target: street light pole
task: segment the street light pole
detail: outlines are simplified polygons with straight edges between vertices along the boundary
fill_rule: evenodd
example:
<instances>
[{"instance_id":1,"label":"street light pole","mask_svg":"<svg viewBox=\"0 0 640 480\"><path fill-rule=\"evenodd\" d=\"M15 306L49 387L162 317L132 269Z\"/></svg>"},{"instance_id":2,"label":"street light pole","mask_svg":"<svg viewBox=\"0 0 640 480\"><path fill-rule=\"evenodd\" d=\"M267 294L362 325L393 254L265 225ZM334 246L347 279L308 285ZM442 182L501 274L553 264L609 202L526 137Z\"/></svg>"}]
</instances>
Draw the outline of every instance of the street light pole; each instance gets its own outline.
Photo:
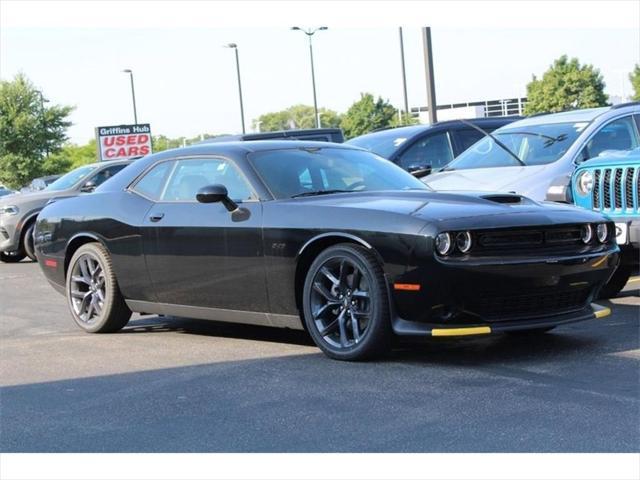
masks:
<instances>
[{"instance_id":1,"label":"street light pole","mask_svg":"<svg viewBox=\"0 0 640 480\"><path fill-rule=\"evenodd\" d=\"M402 75L403 87L404 104L405 110L405 117L403 123L407 123L409 118L408 101L407 86L405 65L405 61L403 39L403 34L402 27L399 27L400 52L401 60Z\"/></svg>"},{"instance_id":2,"label":"street light pole","mask_svg":"<svg viewBox=\"0 0 640 480\"><path fill-rule=\"evenodd\" d=\"M134 123L138 125L137 114L136 104L135 93L134 84L133 73L131 69L125 69L121 71L130 75L131 90L132 96L133 107L134 117Z\"/></svg>"},{"instance_id":3,"label":"street light pole","mask_svg":"<svg viewBox=\"0 0 640 480\"><path fill-rule=\"evenodd\" d=\"M433 64L433 52L431 38L431 32L430 27L423 27L422 30L425 68L427 102L429 121L430 125L437 122L437 110L434 75Z\"/></svg>"},{"instance_id":4,"label":"street light pole","mask_svg":"<svg viewBox=\"0 0 640 480\"><path fill-rule=\"evenodd\" d=\"M241 79L239 63L239 55L238 51L237 44L233 43L230 43L226 45L227 48L231 48L235 50L236 65L237 73L237 77L239 96L240 108L242 127L242 133L245 134L246 132L245 127L245 123L243 103L243 99L241 83Z\"/></svg>"},{"instance_id":5,"label":"street light pole","mask_svg":"<svg viewBox=\"0 0 640 480\"><path fill-rule=\"evenodd\" d=\"M313 53L312 41L312 37L317 31L326 30L329 28L325 26L314 29L305 29L295 26L290 29L293 30L297 30L301 31L307 35L309 42L309 46L311 69L312 81L314 104L314 108L316 128L320 128L321 123L320 120L317 103L315 76Z\"/></svg>"},{"instance_id":6,"label":"street light pole","mask_svg":"<svg viewBox=\"0 0 640 480\"><path fill-rule=\"evenodd\" d=\"M41 91L36 91L39 95L40 99L40 104L41 108L40 111L42 127L43 135L43 139L45 143L45 155L47 159L49 156L47 133L46 120L44 104L49 102L49 100L45 99Z\"/></svg>"}]
</instances>

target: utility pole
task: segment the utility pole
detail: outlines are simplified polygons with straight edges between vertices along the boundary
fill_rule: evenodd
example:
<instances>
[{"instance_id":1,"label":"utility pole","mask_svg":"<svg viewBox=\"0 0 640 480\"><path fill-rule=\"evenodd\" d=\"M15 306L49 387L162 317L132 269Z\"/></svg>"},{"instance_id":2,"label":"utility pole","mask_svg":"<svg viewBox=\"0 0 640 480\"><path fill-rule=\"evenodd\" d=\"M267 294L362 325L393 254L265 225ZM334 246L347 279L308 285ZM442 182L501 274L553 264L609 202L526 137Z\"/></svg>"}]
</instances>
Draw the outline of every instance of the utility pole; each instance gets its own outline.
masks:
<instances>
[{"instance_id":1,"label":"utility pole","mask_svg":"<svg viewBox=\"0 0 640 480\"><path fill-rule=\"evenodd\" d=\"M402 75L403 87L404 104L405 114L404 123L408 123L409 117L408 97L407 90L405 63L404 49L403 42L403 32L402 27L399 27L400 52L401 60Z\"/></svg>"},{"instance_id":2,"label":"utility pole","mask_svg":"<svg viewBox=\"0 0 640 480\"><path fill-rule=\"evenodd\" d=\"M433 123L437 122L437 110L433 64L433 57L430 27L423 27L422 32L426 82L427 104L428 109L429 123L433 124Z\"/></svg>"}]
</instances>

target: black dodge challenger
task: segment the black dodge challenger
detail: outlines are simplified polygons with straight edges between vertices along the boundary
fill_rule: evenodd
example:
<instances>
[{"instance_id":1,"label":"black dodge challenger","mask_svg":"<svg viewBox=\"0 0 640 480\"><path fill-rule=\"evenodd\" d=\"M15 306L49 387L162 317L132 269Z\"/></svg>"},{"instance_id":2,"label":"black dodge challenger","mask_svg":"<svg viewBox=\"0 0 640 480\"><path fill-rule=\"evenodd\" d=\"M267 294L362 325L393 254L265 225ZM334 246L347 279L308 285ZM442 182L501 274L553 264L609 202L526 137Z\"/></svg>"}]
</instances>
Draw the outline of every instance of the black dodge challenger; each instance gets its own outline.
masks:
<instances>
[{"instance_id":1,"label":"black dodge challenger","mask_svg":"<svg viewBox=\"0 0 640 480\"><path fill-rule=\"evenodd\" d=\"M364 359L386 351L393 336L455 336L510 332L542 332L561 324L606 316L609 311L590 302L615 269L619 255L612 224L599 214L557 204L543 205L515 194L437 193L395 165L371 153L354 147L316 142L267 141L210 144L163 152L140 159L98 188L94 194L53 203L40 212L34 236L39 264L50 283L66 296L73 320L87 332L114 332L127 325L131 311L307 330L317 345L330 357L346 360Z\"/></svg>"}]
</instances>

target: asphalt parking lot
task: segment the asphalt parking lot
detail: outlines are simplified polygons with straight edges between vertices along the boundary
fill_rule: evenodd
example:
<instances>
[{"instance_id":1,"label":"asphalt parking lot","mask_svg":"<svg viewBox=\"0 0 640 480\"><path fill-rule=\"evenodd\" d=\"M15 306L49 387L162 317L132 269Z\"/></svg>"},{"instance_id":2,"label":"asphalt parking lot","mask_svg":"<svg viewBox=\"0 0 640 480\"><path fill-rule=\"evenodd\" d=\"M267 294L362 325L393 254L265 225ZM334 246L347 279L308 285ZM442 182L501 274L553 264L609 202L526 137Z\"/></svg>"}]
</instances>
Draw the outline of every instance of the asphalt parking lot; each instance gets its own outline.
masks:
<instances>
[{"instance_id":1,"label":"asphalt parking lot","mask_svg":"<svg viewBox=\"0 0 640 480\"><path fill-rule=\"evenodd\" d=\"M421 345L400 346L386 359L371 363L343 363L326 359L303 333L173 318L135 317L121 334L87 335L74 326L68 314L64 299L49 287L35 263L0 264L0 447L3 452L346 452L358 451L439 452L502 451L525 452L636 452L640 450L640 280L631 281L621 296L608 304L614 310L611 317L563 327L534 339L516 339L502 335L461 340L431 341Z\"/></svg>"}]
</instances>

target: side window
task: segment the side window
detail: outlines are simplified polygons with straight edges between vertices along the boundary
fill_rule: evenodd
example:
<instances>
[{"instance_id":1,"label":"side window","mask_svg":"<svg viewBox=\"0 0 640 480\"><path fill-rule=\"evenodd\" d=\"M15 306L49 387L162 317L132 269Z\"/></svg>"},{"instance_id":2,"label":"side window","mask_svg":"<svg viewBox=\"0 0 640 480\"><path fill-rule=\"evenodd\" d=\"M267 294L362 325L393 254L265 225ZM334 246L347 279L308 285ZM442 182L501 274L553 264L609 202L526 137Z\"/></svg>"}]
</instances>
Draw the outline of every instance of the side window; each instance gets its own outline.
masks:
<instances>
[{"instance_id":1,"label":"side window","mask_svg":"<svg viewBox=\"0 0 640 480\"><path fill-rule=\"evenodd\" d=\"M150 199L157 201L159 200L163 192L163 188L175 162L171 161L168 161L157 164L142 177L135 185L132 190Z\"/></svg>"},{"instance_id":2,"label":"side window","mask_svg":"<svg viewBox=\"0 0 640 480\"><path fill-rule=\"evenodd\" d=\"M235 165L224 159L208 158L206 159L188 159L176 161L175 167L161 197L161 201L171 201L194 202L199 189L207 185L220 184L226 187L231 199L240 202L253 198L252 190L247 182Z\"/></svg>"},{"instance_id":3,"label":"side window","mask_svg":"<svg viewBox=\"0 0 640 480\"><path fill-rule=\"evenodd\" d=\"M121 170L127 166L127 164L122 164L106 168L97 173L91 180L93 181L96 187L100 185L107 180L113 176Z\"/></svg>"},{"instance_id":4,"label":"side window","mask_svg":"<svg viewBox=\"0 0 640 480\"><path fill-rule=\"evenodd\" d=\"M461 129L453 131L453 133L455 136L457 144L459 148L459 153L461 153L477 142L479 140L485 136L482 133L476 130L472 129ZM488 129L484 129L490 133L494 129Z\"/></svg>"},{"instance_id":5,"label":"side window","mask_svg":"<svg viewBox=\"0 0 640 480\"><path fill-rule=\"evenodd\" d=\"M631 115L611 122L607 124L592 137L583 150L583 158L587 159L596 157L606 150L628 150L637 148L639 143L638 134Z\"/></svg>"},{"instance_id":6,"label":"side window","mask_svg":"<svg viewBox=\"0 0 640 480\"><path fill-rule=\"evenodd\" d=\"M407 169L411 167L422 167L431 166L432 169L442 168L453 159L453 154L449 137L447 132L442 132L421 138L407 149L401 156L399 160L399 164L402 168Z\"/></svg>"}]
</instances>

